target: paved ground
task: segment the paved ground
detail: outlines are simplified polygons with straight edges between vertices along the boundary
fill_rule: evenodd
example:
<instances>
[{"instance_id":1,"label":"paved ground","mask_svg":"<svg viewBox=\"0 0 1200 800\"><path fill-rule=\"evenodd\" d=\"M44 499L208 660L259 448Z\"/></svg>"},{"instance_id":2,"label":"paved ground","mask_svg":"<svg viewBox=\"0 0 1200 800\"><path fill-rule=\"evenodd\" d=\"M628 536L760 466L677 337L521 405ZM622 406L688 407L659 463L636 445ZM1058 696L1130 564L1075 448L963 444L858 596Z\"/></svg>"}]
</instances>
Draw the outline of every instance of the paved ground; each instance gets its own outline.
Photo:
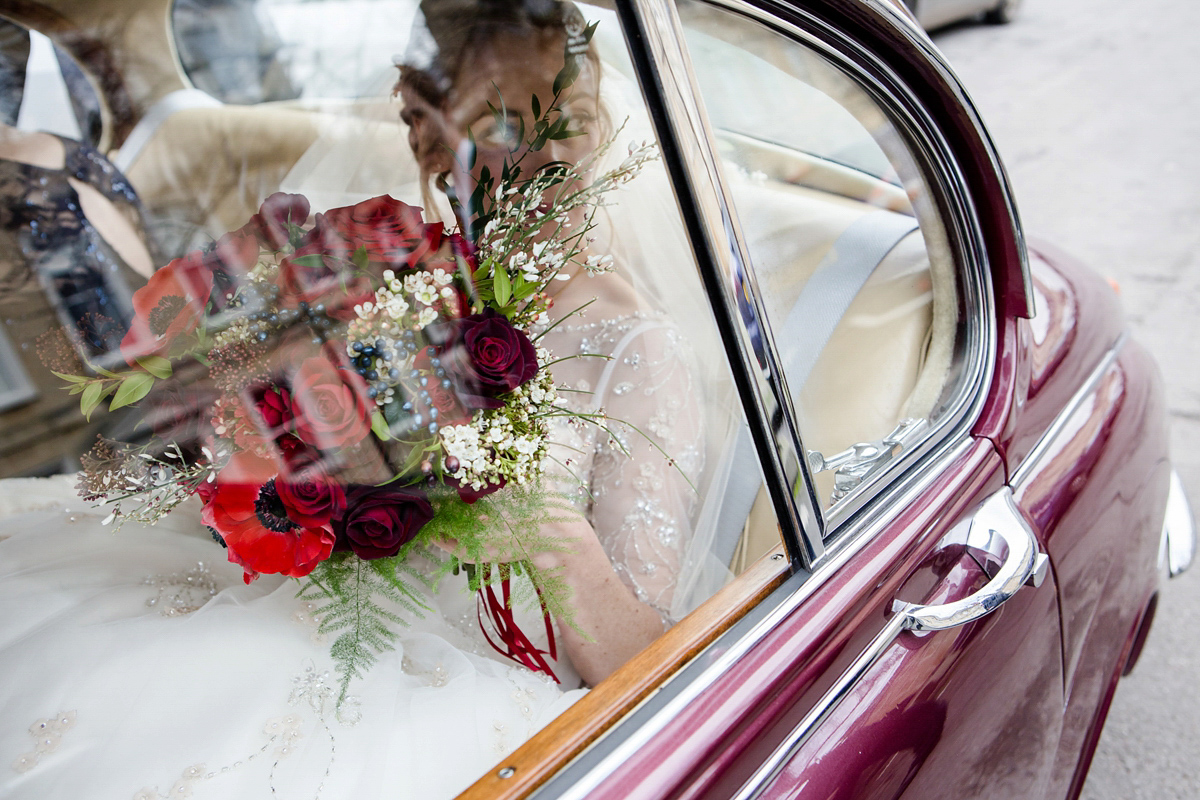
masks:
<instances>
[{"instance_id":1,"label":"paved ground","mask_svg":"<svg viewBox=\"0 0 1200 800\"><path fill-rule=\"evenodd\" d=\"M1155 352L1165 375L1173 429L1173 457L1194 505L1200 508L1200 44L1200 1L1181 0L1026 0L1021 18L1009 26L964 25L940 32L934 37L970 90L1006 161L1028 232L1045 236L1120 282L1135 336ZM1136 672L1121 683L1082 798L1086 800L1198 800L1200 793L1200 576L1199 568L1165 587L1153 632Z\"/></svg>"}]
</instances>

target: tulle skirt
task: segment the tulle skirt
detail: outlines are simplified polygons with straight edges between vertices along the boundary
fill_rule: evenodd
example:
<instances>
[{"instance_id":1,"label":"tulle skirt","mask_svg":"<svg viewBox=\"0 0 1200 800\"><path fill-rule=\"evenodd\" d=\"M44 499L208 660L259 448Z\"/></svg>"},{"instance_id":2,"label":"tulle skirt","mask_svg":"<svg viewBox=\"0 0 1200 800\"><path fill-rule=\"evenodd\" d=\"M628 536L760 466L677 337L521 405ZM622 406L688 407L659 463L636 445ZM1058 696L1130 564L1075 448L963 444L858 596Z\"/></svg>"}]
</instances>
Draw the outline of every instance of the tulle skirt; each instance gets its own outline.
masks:
<instances>
[{"instance_id":1,"label":"tulle skirt","mask_svg":"<svg viewBox=\"0 0 1200 800\"><path fill-rule=\"evenodd\" d=\"M138 800L163 797L231 798L448 798L459 792L582 695L583 689L564 690L550 679L490 655L478 632L473 599L454 586L438 594L436 612L401 630L398 645L350 687L350 698L338 705L338 684L327 640L318 633L311 608L296 597L298 583L268 575L247 586L188 506L152 527L127 524L118 530L100 525L105 511L86 509L65 477L0 481L0 798Z\"/></svg>"}]
</instances>

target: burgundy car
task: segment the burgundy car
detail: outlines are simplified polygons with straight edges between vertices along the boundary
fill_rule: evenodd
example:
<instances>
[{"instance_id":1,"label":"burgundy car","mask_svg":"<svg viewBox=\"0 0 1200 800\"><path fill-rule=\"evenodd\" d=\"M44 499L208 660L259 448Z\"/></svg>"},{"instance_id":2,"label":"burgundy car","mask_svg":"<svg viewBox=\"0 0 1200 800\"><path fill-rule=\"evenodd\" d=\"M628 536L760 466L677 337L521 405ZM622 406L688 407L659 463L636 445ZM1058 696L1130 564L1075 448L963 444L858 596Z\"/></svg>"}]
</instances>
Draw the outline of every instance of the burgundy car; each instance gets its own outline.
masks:
<instances>
[{"instance_id":1,"label":"burgundy car","mask_svg":"<svg viewBox=\"0 0 1200 800\"><path fill-rule=\"evenodd\" d=\"M1049 244L1027 240L997 150L952 69L899 0L601 0L579 6L596 27L594 43L631 132L657 141L661 162L610 209L614 231L671 227L673 239L630 235L625 244L664 269L654 288L695 347L710 435L697 513L724 578L683 604L673 627L483 775L461 798L614 798L1058 799L1078 797L1119 679L1133 668L1152 624L1161 580L1190 566L1194 544L1192 516L1170 462L1162 379L1149 353L1132 338L1111 285ZM386 39L377 20L410 18L416 3L263 0L213 5L241 22L232 36L197 3L28 0L0 9L9 26L49 37L66 68L45 78L73 102L39 111L41 120L72 119L79 109L101 108L95 140L144 205L151 254L172 257L237 227L274 191L384 193L421 203L416 166L390 154L370 170L362 153L398 153L409 134L375 87L404 43ZM132 436L138 420L115 412L85 419L16 333L0 330L0 478L70 470L97 432ZM66 272L47 277L37 301L68 334L83 332L99 301L126 310L132 291L116 274L98 273L83 291ZM87 343L98 359L116 346L102 330Z\"/></svg>"}]
</instances>

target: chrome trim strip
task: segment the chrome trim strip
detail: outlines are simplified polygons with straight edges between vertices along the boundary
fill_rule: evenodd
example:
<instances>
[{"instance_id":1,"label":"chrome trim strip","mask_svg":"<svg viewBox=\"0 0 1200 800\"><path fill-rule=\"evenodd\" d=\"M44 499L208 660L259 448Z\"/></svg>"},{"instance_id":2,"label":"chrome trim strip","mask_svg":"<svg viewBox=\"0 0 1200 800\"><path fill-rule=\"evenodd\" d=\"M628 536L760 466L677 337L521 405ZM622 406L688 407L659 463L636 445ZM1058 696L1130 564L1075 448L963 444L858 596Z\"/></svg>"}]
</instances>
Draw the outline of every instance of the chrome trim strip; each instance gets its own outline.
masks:
<instances>
[{"instance_id":1,"label":"chrome trim strip","mask_svg":"<svg viewBox=\"0 0 1200 800\"><path fill-rule=\"evenodd\" d=\"M687 185L716 269L715 276L700 265L711 298L727 316L737 320L737 355L752 377L760 418L747 417L752 429L758 428L759 453L764 462L768 487L781 487L772 494L781 520L799 519L798 537L789 546L793 560L804 566L814 563L824 552L824 522L806 460L798 456L804 449L765 309L736 213L684 41L682 24L672 0L634 0L617 4L631 53L636 59L644 45L648 59L640 65L656 82L660 91L658 98L643 90L649 106L662 102L671 136L660 135L660 139L671 139L684 165L683 173L675 177ZM772 442L774 447L761 447L763 440ZM798 487L786 494L782 487ZM750 332L757 328L757 340Z\"/></svg>"},{"instance_id":2,"label":"chrome trim strip","mask_svg":"<svg viewBox=\"0 0 1200 800\"><path fill-rule=\"evenodd\" d=\"M1163 527L1163 533L1166 543L1167 565L1169 577L1175 578L1189 568L1193 562L1196 548L1196 535L1194 518L1183 486L1176 470L1172 469Z\"/></svg>"},{"instance_id":3,"label":"chrome trim strip","mask_svg":"<svg viewBox=\"0 0 1200 800\"><path fill-rule=\"evenodd\" d=\"M1009 483L1015 490L1028 480L1039 464L1054 445L1057 438L1068 424L1073 414L1094 391L1099 382L1116 361L1123 347L1128 340L1128 333L1124 331L1104 355L1084 382L1047 428L1034 446L1015 469L1010 468L1010 478Z\"/></svg>"},{"instance_id":4,"label":"chrome trim strip","mask_svg":"<svg viewBox=\"0 0 1200 800\"><path fill-rule=\"evenodd\" d=\"M802 748L820 723L824 721L849 694L857 683L883 655L894 641L906 628L907 616L902 612L893 615L885 626L872 640L860 655L776 749L730 800L753 800L761 795L784 768L789 760Z\"/></svg>"}]
</instances>

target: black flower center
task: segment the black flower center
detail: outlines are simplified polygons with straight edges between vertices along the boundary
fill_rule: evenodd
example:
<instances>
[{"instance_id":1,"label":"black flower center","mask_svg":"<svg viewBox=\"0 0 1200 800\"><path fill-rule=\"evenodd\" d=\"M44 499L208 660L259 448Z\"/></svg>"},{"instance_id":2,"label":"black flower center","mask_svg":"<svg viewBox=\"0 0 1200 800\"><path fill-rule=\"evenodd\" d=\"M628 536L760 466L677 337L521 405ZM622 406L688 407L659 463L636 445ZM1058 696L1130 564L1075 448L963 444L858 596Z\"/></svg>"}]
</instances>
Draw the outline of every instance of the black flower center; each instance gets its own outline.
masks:
<instances>
[{"instance_id":1,"label":"black flower center","mask_svg":"<svg viewBox=\"0 0 1200 800\"><path fill-rule=\"evenodd\" d=\"M287 532L292 530L297 526L287 516L286 509L279 496L275 486L275 480L271 479L261 487L255 503L255 510L257 518L266 529L276 532Z\"/></svg>"},{"instance_id":2,"label":"black flower center","mask_svg":"<svg viewBox=\"0 0 1200 800\"><path fill-rule=\"evenodd\" d=\"M176 295L168 295L161 298L158 304L150 313L148 317L148 322L151 332L156 336L164 336L172 323L186 307L186 301L183 297Z\"/></svg>"}]
</instances>

